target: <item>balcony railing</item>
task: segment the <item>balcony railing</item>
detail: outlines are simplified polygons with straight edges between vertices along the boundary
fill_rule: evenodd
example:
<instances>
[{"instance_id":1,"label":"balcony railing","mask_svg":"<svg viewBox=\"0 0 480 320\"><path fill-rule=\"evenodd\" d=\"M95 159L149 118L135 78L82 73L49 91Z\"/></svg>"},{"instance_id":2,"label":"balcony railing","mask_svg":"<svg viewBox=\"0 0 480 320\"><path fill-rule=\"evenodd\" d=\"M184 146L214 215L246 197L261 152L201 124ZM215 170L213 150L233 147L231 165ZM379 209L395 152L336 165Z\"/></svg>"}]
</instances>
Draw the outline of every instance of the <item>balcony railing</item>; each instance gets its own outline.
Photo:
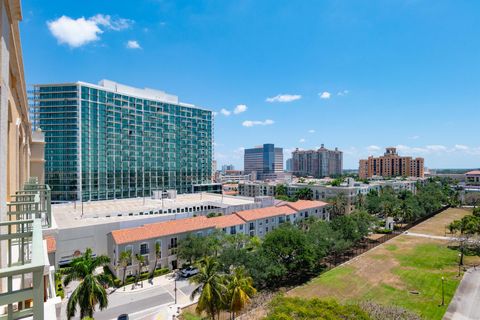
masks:
<instances>
[{"instance_id":1,"label":"balcony railing","mask_svg":"<svg viewBox=\"0 0 480 320\"><path fill-rule=\"evenodd\" d=\"M0 222L0 247L3 252L0 268L0 320L10 320L33 316L33 319L44 320L44 302L47 297L51 296L45 288L45 267L49 265L46 255L43 243L42 228L51 227L51 215L50 188L46 185L39 185L36 178L31 178L24 186L23 190L11 195L12 201L7 204L7 214L9 221Z\"/></svg>"},{"instance_id":2,"label":"balcony railing","mask_svg":"<svg viewBox=\"0 0 480 320\"><path fill-rule=\"evenodd\" d=\"M24 189L16 192L15 194L11 195L12 201L7 203L9 220L20 220L41 219L42 223L42 227L47 228L51 227L52 220L51 213L51 190L49 186L38 184L37 178L31 178L24 184Z\"/></svg>"},{"instance_id":3,"label":"balcony railing","mask_svg":"<svg viewBox=\"0 0 480 320\"><path fill-rule=\"evenodd\" d=\"M0 238L1 243L7 242L7 261L5 268L0 269L0 281L6 284L6 288L0 294L0 299L2 306L6 306L7 315L0 315L1 320L19 319L28 316L33 316L34 319L43 319L44 315L44 271L45 265L42 232L42 224L40 219L34 219L32 220L25 220L1 222L0 228L7 230L1 233Z\"/></svg>"}]
</instances>

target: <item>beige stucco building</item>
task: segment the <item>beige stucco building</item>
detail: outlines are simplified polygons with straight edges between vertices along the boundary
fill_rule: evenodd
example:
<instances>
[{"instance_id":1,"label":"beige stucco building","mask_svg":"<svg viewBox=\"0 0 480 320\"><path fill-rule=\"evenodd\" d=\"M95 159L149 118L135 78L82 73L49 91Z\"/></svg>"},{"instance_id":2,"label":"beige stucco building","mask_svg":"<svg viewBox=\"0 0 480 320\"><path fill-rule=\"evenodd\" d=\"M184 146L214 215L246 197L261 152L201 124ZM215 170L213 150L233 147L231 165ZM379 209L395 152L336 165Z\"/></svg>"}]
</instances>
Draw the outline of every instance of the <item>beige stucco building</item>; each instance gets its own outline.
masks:
<instances>
[{"instance_id":1,"label":"beige stucco building","mask_svg":"<svg viewBox=\"0 0 480 320\"><path fill-rule=\"evenodd\" d=\"M42 132L32 132L28 113L29 109L25 82L19 26L22 16L20 0L0 0L0 297L0 317L5 316L9 319L25 318L44 319L52 319L56 317L55 309L59 301L55 297L55 291L53 279L53 269L49 267L45 240L43 240L42 229L52 223L48 213L50 208L48 186L42 185L44 174L44 136Z\"/></svg>"},{"instance_id":2,"label":"beige stucco building","mask_svg":"<svg viewBox=\"0 0 480 320\"><path fill-rule=\"evenodd\" d=\"M359 160L359 177L362 179L366 179L374 176L389 177L396 177L400 176L409 177L415 177L424 178L424 158L413 158L409 156L399 156L395 147L386 148L384 156L376 157L371 156L367 159Z\"/></svg>"}]
</instances>

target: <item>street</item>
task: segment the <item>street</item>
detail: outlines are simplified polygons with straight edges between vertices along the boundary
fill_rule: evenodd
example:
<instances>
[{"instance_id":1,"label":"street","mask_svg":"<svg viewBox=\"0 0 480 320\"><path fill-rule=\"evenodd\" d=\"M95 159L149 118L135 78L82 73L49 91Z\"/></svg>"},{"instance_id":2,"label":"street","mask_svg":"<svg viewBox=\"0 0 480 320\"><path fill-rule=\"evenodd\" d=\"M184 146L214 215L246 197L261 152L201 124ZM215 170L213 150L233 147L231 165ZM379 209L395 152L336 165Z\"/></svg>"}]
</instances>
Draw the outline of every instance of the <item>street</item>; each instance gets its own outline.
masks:
<instances>
[{"instance_id":1,"label":"street","mask_svg":"<svg viewBox=\"0 0 480 320\"><path fill-rule=\"evenodd\" d=\"M170 275L155 278L153 284L145 280L143 289L139 283L134 290L132 285L127 286L125 292L122 287L109 294L109 303L108 308L102 311L97 310L94 314L95 320L116 320L119 315L126 314L130 315L130 320L167 319L171 310L175 309L179 306L187 305L192 302L190 298L191 293L195 287L189 283L187 279L181 279L177 280L177 305L173 306L175 302L175 282ZM61 319L67 319L65 311L68 299L64 299L62 303L62 315ZM79 319L78 316L72 319Z\"/></svg>"}]
</instances>

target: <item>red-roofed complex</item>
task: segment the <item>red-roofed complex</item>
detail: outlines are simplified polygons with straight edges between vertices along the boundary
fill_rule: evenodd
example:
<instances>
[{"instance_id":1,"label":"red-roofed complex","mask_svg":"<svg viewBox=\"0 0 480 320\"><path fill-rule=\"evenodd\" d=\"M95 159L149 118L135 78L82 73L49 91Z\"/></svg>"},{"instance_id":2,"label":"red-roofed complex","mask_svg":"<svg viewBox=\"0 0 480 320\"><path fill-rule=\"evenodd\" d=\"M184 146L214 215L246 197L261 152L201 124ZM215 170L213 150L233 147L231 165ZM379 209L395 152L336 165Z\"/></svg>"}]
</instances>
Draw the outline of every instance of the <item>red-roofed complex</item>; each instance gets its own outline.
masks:
<instances>
[{"instance_id":1,"label":"red-roofed complex","mask_svg":"<svg viewBox=\"0 0 480 320\"><path fill-rule=\"evenodd\" d=\"M146 262L146 267L150 272L155 263L155 252L156 242L160 245L160 256L157 262L157 268L167 267L175 270L179 266L176 254L177 243L190 234L201 236L207 235L217 229L231 235L239 233L254 236L262 237L267 233L275 229L282 223L288 222L292 223L297 220L314 216L326 220L330 219L327 209L328 203L320 201L313 201L301 200L296 202L282 202L275 206L240 211L227 215L209 218L204 216L154 223L132 228L112 231L108 236L108 254L111 259L111 270L119 277L123 277L122 268L117 268L119 253L130 250L132 255L139 254L144 255ZM138 266L133 265L127 268L127 275L132 274L138 270Z\"/></svg>"},{"instance_id":2,"label":"red-roofed complex","mask_svg":"<svg viewBox=\"0 0 480 320\"><path fill-rule=\"evenodd\" d=\"M480 186L480 170L475 170L468 172L465 174L466 180L466 185L469 186Z\"/></svg>"}]
</instances>

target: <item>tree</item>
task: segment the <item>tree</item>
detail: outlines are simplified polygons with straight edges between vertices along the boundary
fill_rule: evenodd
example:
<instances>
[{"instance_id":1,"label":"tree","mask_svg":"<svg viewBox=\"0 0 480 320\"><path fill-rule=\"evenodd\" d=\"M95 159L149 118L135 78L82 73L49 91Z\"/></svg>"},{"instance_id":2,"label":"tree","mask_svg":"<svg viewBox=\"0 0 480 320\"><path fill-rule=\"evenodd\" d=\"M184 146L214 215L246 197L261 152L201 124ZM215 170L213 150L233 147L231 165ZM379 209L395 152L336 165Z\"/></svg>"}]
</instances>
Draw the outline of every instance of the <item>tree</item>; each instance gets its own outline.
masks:
<instances>
[{"instance_id":1,"label":"tree","mask_svg":"<svg viewBox=\"0 0 480 320\"><path fill-rule=\"evenodd\" d=\"M459 233L458 239L460 243L460 259L459 264L463 266L463 262L465 246L474 235L480 235L480 217L473 215L469 215L464 217L460 220L456 220L451 223L448 227L451 233Z\"/></svg>"},{"instance_id":2,"label":"tree","mask_svg":"<svg viewBox=\"0 0 480 320\"><path fill-rule=\"evenodd\" d=\"M198 268L199 272L188 280L194 284L198 285L193 291L191 295L192 300L198 295L200 295L196 308L196 312L199 314L205 311L211 319L215 319L215 317L220 311L225 303L224 297L226 292L226 288L224 278L219 273L219 263L216 258L210 257L206 257L198 263Z\"/></svg>"},{"instance_id":3,"label":"tree","mask_svg":"<svg viewBox=\"0 0 480 320\"><path fill-rule=\"evenodd\" d=\"M334 197L329 199L328 201L331 205L331 210L332 216L336 216L345 214L346 212L348 202L345 193L341 192L340 192Z\"/></svg>"},{"instance_id":4,"label":"tree","mask_svg":"<svg viewBox=\"0 0 480 320\"><path fill-rule=\"evenodd\" d=\"M137 253L135 256L136 259L138 263L138 273L136 279L136 283L137 285L139 278L140 280L141 273L143 269L145 261L145 257L142 255ZM143 281L141 281L141 286L143 289Z\"/></svg>"},{"instance_id":5,"label":"tree","mask_svg":"<svg viewBox=\"0 0 480 320\"><path fill-rule=\"evenodd\" d=\"M256 290L253 286L253 279L249 276L248 276L244 267L235 267L227 278L228 302L228 309L232 314L235 319L235 315L243 309L250 301L253 296L256 292Z\"/></svg>"},{"instance_id":6,"label":"tree","mask_svg":"<svg viewBox=\"0 0 480 320\"><path fill-rule=\"evenodd\" d=\"M129 264L130 266L132 258L132 254L131 250L127 250L120 253L120 255L118 263L119 267L122 267L123 269L123 275L122 284L124 287L124 291L125 289L125 285L126 271Z\"/></svg>"},{"instance_id":7,"label":"tree","mask_svg":"<svg viewBox=\"0 0 480 320\"><path fill-rule=\"evenodd\" d=\"M188 261L190 264L204 257L209 254L208 241L207 237L189 234L181 241L179 243L177 247L177 255L180 259Z\"/></svg>"},{"instance_id":8,"label":"tree","mask_svg":"<svg viewBox=\"0 0 480 320\"><path fill-rule=\"evenodd\" d=\"M290 274L305 276L305 273L312 270L315 263L315 257L313 247L307 240L306 234L290 223L286 223L271 232L267 233L262 244L262 250L273 262L285 267L286 271Z\"/></svg>"},{"instance_id":9,"label":"tree","mask_svg":"<svg viewBox=\"0 0 480 320\"><path fill-rule=\"evenodd\" d=\"M275 189L275 196L287 196L287 188L285 184L278 184Z\"/></svg>"},{"instance_id":10,"label":"tree","mask_svg":"<svg viewBox=\"0 0 480 320\"><path fill-rule=\"evenodd\" d=\"M313 198L313 193L312 189L306 187L298 189L295 193L295 197L302 200L312 200Z\"/></svg>"},{"instance_id":11,"label":"tree","mask_svg":"<svg viewBox=\"0 0 480 320\"><path fill-rule=\"evenodd\" d=\"M112 279L103 273L95 274L95 269L106 265L111 261L107 256L101 255L97 257L93 257L91 248L87 248L84 254L79 257L73 259L69 267L66 268L64 272L66 276L64 280L64 285L66 286L73 281L80 281L77 287L73 292L70 297L67 304L67 317L69 320L76 315L77 304L80 309L80 318L88 317L92 317L98 303L100 310L105 309L108 305L108 297L104 285L108 284L112 285Z\"/></svg>"},{"instance_id":12,"label":"tree","mask_svg":"<svg viewBox=\"0 0 480 320\"><path fill-rule=\"evenodd\" d=\"M161 246L160 242L156 242L155 245L155 260L154 267L152 271L151 278L153 278L155 274L155 271L157 268L158 261L161 257Z\"/></svg>"}]
</instances>

